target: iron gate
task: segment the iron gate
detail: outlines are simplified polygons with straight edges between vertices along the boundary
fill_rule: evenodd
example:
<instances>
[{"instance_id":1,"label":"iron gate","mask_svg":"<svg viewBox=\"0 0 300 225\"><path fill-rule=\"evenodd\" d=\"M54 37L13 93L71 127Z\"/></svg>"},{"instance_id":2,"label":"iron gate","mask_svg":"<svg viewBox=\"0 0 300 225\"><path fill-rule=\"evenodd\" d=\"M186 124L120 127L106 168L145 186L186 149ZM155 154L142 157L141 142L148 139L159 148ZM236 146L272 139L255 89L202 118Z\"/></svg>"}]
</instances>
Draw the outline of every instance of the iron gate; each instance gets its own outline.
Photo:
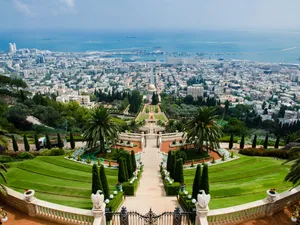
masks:
<instances>
[{"instance_id":1,"label":"iron gate","mask_svg":"<svg viewBox=\"0 0 300 225\"><path fill-rule=\"evenodd\" d=\"M127 212L127 211L126 207L122 207L121 212L106 212L106 220L108 225L190 225L192 224L190 219L194 216L195 216L195 213L182 212L181 213L179 208L177 208L172 212L165 212L161 214L155 214L150 208L149 212L144 215L141 214L137 212Z\"/></svg>"}]
</instances>

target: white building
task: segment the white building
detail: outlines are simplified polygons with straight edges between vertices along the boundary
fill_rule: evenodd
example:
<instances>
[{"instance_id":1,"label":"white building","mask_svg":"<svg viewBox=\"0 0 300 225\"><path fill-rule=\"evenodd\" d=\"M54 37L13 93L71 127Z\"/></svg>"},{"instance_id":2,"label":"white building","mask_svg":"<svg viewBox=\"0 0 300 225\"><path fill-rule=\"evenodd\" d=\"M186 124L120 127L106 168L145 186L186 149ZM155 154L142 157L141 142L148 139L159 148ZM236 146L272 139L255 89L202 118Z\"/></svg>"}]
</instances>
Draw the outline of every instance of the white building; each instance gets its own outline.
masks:
<instances>
[{"instance_id":1,"label":"white building","mask_svg":"<svg viewBox=\"0 0 300 225\"><path fill-rule=\"evenodd\" d=\"M204 87L201 85L192 85L194 86L189 86L187 89L187 95L189 95L193 96L194 99L196 99L201 96L202 97L203 97L204 91Z\"/></svg>"}]
</instances>

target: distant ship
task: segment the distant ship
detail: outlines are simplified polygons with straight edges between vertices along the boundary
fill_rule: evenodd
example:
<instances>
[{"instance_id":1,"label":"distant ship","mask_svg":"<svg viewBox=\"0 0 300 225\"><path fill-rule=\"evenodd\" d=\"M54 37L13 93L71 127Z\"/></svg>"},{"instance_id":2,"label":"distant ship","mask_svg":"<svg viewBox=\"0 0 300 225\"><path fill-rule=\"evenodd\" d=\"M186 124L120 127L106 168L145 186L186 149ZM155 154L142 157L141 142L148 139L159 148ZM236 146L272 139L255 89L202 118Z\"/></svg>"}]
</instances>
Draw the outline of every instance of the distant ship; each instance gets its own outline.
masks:
<instances>
[{"instance_id":1,"label":"distant ship","mask_svg":"<svg viewBox=\"0 0 300 225\"><path fill-rule=\"evenodd\" d=\"M136 38L136 36L128 36L125 38Z\"/></svg>"}]
</instances>

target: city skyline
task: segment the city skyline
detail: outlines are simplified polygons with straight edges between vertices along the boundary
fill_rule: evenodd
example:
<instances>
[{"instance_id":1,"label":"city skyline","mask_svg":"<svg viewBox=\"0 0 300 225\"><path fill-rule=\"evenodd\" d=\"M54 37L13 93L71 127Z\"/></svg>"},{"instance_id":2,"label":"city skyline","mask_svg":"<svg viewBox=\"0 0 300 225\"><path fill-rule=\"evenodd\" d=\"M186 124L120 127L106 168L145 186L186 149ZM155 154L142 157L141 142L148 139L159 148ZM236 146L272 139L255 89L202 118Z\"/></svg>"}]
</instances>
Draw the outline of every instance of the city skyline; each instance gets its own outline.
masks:
<instances>
[{"instance_id":1,"label":"city skyline","mask_svg":"<svg viewBox=\"0 0 300 225\"><path fill-rule=\"evenodd\" d=\"M1 1L0 6L3 9L2 16L6 20L1 20L0 25L1 29L13 28L20 29L36 28L55 29L55 28L70 29L78 28L85 29L118 29L122 30L131 29L188 29L192 30L203 29L285 29L298 30L300 27L297 22L299 18L297 10L300 3L294 0L287 4L278 0L274 1L268 0L260 1L256 0L252 1L240 1L234 0L226 1L216 0L211 2L191 0L187 1L173 0L169 0L157 1L159 0L148 1L128 0L123 2L117 1L103 1L89 0L85 1L73 0L65 0L45 1L41 2L36 0L9 0L7 1Z\"/></svg>"}]
</instances>

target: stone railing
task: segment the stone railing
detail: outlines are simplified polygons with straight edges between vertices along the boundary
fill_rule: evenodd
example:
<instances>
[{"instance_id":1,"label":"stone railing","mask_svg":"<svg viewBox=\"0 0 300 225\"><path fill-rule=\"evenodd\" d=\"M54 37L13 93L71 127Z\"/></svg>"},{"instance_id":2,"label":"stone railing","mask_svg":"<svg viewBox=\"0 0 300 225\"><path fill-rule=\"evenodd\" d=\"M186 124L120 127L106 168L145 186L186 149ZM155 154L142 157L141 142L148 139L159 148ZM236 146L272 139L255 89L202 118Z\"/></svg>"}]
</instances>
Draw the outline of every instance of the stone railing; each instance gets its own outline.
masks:
<instances>
[{"instance_id":1,"label":"stone railing","mask_svg":"<svg viewBox=\"0 0 300 225\"><path fill-rule=\"evenodd\" d=\"M99 210L87 210L60 205L40 200L35 198L34 196L29 199L25 199L24 195L18 192L6 187L7 192L6 196L1 196L1 200L7 204L33 217L38 217L43 219L48 220L61 224L73 225L77 224L84 225L105 225L104 221L105 221L104 215L103 211L99 213ZM103 221L99 224L98 221Z\"/></svg>"},{"instance_id":2,"label":"stone railing","mask_svg":"<svg viewBox=\"0 0 300 225\"><path fill-rule=\"evenodd\" d=\"M225 224L232 225L241 223L249 220L256 219L266 216L270 216L277 212L281 211L287 206L291 205L300 200L300 186L299 186L289 191L289 190L282 193L273 198L268 198L249 203L231 207L213 210L208 211L207 220L209 225L221 225Z\"/></svg>"}]
</instances>

